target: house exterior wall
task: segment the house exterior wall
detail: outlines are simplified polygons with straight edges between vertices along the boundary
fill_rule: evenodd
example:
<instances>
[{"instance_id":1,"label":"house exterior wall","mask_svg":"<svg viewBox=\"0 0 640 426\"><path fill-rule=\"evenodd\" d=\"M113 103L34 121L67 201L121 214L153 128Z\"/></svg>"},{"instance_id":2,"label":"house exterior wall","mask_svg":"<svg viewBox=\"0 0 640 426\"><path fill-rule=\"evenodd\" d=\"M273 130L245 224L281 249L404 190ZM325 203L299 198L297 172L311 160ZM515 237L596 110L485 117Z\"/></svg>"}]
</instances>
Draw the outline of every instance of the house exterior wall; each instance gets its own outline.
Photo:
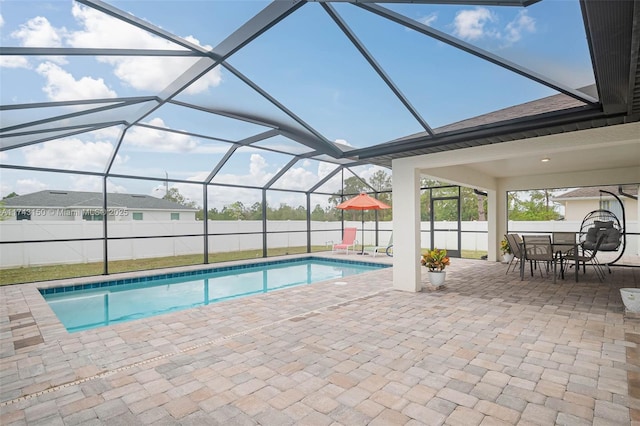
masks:
<instances>
[{"instance_id":1,"label":"house exterior wall","mask_svg":"<svg viewBox=\"0 0 640 426\"><path fill-rule=\"evenodd\" d=\"M580 221L589 213L594 210L598 209L598 200L569 200L564 202L565 210L564 216L565 220L572 221Z\"/></svg>"},{"instance_id":2,"label":"house exterior wall","mask_svg":"<svg viewBox=\"0 0 640 426\"><path fill-rule=\"evenodd\" d=\"M567 200L563 202L565 206L565 220L583 220L586 215L591 212L600 208L600 199L577 199L575 200ZM628 219L634 220L638 215L638 201L621 197L625 208L625 214ZM623 221L620 216L620 221Z\"/></svg>"},{"instance_id":3,"label":"house exterior wall","mask_svg":"<svg viewBox=\"0 0 640 426\"><path fill-rule=\"evenodd\" d=\"M0 215L3 221L17 221L18 216L26 213L30 214L30 221L84 221L84 214L93 215L100 215L104 210L100 208L75 208L41 207L30 207L26 208L16 207L0 207ZM142 213L142 221L166 221L171 220L172 213L179 213L179 221L196 221L195 211L172 210L159 210L116 208L107 208L108 215L106 220L111 221L130 221L135 219L133 213Z\"/></svg>"}]
</instances>

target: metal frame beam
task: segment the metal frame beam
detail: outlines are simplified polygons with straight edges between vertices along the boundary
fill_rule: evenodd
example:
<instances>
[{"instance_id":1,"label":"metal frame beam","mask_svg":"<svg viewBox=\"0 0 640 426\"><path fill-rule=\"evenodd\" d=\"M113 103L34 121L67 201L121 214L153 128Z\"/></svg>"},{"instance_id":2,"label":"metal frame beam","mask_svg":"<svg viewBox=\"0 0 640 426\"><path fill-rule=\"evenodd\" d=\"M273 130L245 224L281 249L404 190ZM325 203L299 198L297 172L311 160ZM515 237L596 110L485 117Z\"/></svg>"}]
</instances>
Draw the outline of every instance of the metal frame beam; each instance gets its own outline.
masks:
<instances>
[{"instance_id":1,"label":"metal frame beam","mask_svg":"<svg viewBox=\"0 0 640 426\"><path fill-rule=\"evenodd\" d=\"M434 133L429 125L413 106L408 99L395 84L376 60L336 11L333 7L326 3L322 3L322 6L329 15L370 65L384 82L410 113L419 123L428 134L433 135Z\"/></svg>"},{"instance_id":2,"label":"metal frame beam","mask_svg":"<svg viewBox=\"0 0 640 426\"><path fill-rule=\"evenodd\" d=\"M0 56L150 56L173 57L201 57L206 55L200 52L192 50L176 50L117 48L75 48L53 47L0 47Z\"/></svg>"},{"instance_id":3,"label":"metal frame beam","mask_svg":"<svg viewBox=\"0 0 640 426\"><path fill-rule=\"evenodd\" d=\"M534 81L587 104L598 104L598 100L579 91L562 84L554 81L538 73L534 72L485 50L472 45L471 44L402 15L398 13L375 4L365 4L357 2L356 6L421 33L487 61Z\"/></svg>"}]
</instances>

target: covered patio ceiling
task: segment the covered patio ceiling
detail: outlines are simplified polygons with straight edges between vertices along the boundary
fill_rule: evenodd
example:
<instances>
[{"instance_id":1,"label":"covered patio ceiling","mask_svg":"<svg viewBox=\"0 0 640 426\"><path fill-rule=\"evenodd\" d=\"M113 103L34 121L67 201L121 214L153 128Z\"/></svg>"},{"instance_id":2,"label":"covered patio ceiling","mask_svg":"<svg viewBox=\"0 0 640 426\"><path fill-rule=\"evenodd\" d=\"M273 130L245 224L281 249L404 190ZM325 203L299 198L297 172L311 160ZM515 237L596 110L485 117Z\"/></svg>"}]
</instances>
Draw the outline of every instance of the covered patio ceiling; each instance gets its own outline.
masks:
<instances>
[{"instance_id":1,"label":"covered patio ceiling","mask_svg":"<svg viewBox=\"0 0 640 426\"><path fill-rule=\"evenodd\" d=\"M638 149L640 110L640 4L637 0L554 2L550 0L334 1L296 2L163 2L159 9L146 2L80 0L71 5L37 8L13 1L3 4L1 123L2 193L16 191L21 172L69 171L97 177L142 178L188 183L246 183L258 187L312 191L324 186L345 167L357 176L371 173L366 164L389 168L393 159L478 147L492 147L479 156L476 149L460 156L471 169L496 177L640 167ZM291 187L287 180L305 171L314 177ZM250 171L243 175L232 172L249 164ZM84 153L101 150L89 163ZM262 166L266 170L258 180L252 173ZM554 157L540 169L541 157ZM136 191L121 184L121 192Z\"/></svg>"}]
</instances>

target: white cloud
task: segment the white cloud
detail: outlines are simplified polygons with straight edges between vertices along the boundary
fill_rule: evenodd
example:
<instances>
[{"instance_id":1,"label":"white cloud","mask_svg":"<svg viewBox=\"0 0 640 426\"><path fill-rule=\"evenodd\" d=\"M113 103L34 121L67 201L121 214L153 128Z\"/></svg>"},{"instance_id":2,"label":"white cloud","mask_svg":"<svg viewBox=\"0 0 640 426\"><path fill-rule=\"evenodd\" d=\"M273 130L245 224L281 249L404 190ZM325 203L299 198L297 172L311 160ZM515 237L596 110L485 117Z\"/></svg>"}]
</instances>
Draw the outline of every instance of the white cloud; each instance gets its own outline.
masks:
<instances>
[{"instance_id":1,"label":"white cloud","mask_svg":"<svg viewBox=\"0 0 640 426\"><path fill-rule=\"evenodd\" d=\"M296 190L304 190L308 189L316 183L319 179L316 173L313 172L302 167L292 167L279 179L276 185L279 188L284 188Z\"/></svg>"},{"instance_id":2,"label":"white cloud","mask_svg":"<svg viewBox=\"0 0 640 426\"><path fill-rule=\"evenodd\" d=\"M277 188L301 190L307 190L316 184L331 172L336 169L337 165L331 163L308 160L304 160L297 166L290 169L279 179L275 185ZM327 184L322 188L325 189Z\"/></svg>"},{"instance_id":3,"label":"white cloud","mask_svg":"<svg viewBox=\"0 0 640 426\"><path fill-rule=\"evenodd\" d=\"M454 20L454 34L465 40L476 40L485 37L490 30L487 30L486 25L497 20L496 16L489 10L485 8L477 8L472 10L463 10L457 13Z\"/></svg>"},{"instance_id":4,"label":"white cloud","mask_svg":"<svg viewBox=\"0 0 640 426\"><path fill-rule=\"evenodd\" d=\"M7 68L27 68L27 69L31 68L29 62L26 57L18 56L0 56L0 67Z\"/></svg>"},{"instance_id":5,"label":"white cloud","mask_svg":"<svg viewBox=\"0 0 640 426\"><path fill-rule=\"evenodd\" d=\"M58 47L62 46L62 35L66 31L63 29L57 29L53 27L45 17L38 16L29 20L24 24L20 25L19 29L11 33L12 37L20 40L22 46L31 47Z\"/></svg>"},{"instance_id":6,"label":"white cloud","mask_svg":"<svg viewBox=\"0 0 640 426\"><path fill-rule=\"evenodd\" d=\"M387 168L375 165L370 165L368 166L362 166L357 169L357 173L359 177L368 182L374 176L376 172L380 171L384 171L386 174L391 175L391 171Z\"/></svg>"},{"instance_id":7,"label":"white cloud","mask_svg":"<svg viewBox=\"0 0 640 426\"><path fill-rule=\"evenodd\" d=\"M25 147L24 152L26 163L30 166L35 166L66 169L73 170L94 170L103 171L114 149L113 145L109 142L102 141L88 142L75 138L68 138ZM116 161L121 162L123 158L117 158Z\"/></svg>"},{"instance_id":8,"label":"white cloud","mask_svg":"<svg viewBox=\"0 0 640 426\"><path fill-rule=\"evenodd\" d=\"M278 182L276 188L299 189L304 190L309 188L330 172L334 170L336 166L330 163L311 161L309 165L304 163L299 167L290 169ZM249 207L256 202L261 202L261 190L231 187L213 186L209 188L209 208L221 209L238 201ZM258 186L272 178L274 174L268 171L272 167L264 157L258 154L254 154L250 156L249 174L218 174L214 181L218 183L241 184L254 184ZM304 205L299 195L277 191L268 191L267 195L269 204L278 206L283 203L293 206ZM175 187L183 196L201 205L202 189L201 185L192 185L184 183L169 183L169 187ZM356 170L359 176L367 180L379 170L383 170L389 173L388 169L377 166L361 166ZM331 179L322 187L323 191L335 192L339 190L342 177L338 174ZM201 171L190 176L186 180L203 181L208 175L210 171ZM151 190L150 195L155 196L161 196L165 189L164 184L159 183ZM317 164L317 172L312 167ZM316 196L314 203L319 202ZM321 198L328 198L323 195Z\"/></svg>"},{"instance_id":9,"label":"white cloud","mask_svg":"<svg viewBox=\"0 0 640 426\"><path fill-rule=\"evenodd\" d=\"M93 176L75 175L70 178L70 183L64 187L74 191L79 191L102 192L103 188L102 183L102 178ZM107 192L112 193L127 193L129 192L125 186L115 184L109 180L107 180Z\"/></svg>"},{"instance_id":10,"label":"white cloud","mask_svg":"<svg viewBox=\"0 0 640 426\"><path fill-rule=\"evenodd\" d=\"M327 162L320 162L318 166L318 177L321 179L325 177L337 168L337 165Z\"/></svg>"},{"instance_id":11,"label":"white cloud","mask_svg":"<svg viewBox=\"0 0 640 426\"><path fill-rule=\"evenodd\" d=\"M136 126L129 130L125 137L125 142L128 146L141 147L148 151L165 152L189 152L195 150L198 145L198 141L187 135ZM152 118L147 124L158 127L167 128L164 122L161 118Z\"/></svg>"},{"instance_id":12,"label":"white cloud","mask_svg":"<svg viewBox=\"0 0 640 426\"><path fill-rule=\"evenodd\" d=\"M250 165L249 170L252 177L264 176L265 174L264 170L267 166L267 162L261 155L257 154L252 154L250 157Z\"/></svg>"},{"instance_id":13,"label":"white cloud","mask_svg":"<svg viewBox=\"0 0 640 426\"><path fill-rule=\"evenodd\" d=\"M457 13L453 23L454 30L454 34L463 39L471 41L475 41L483 39L488 39L499 40L503 42L502 48L507 47L521 40L524 33L534 33L536 30L536 23L534 19L528 15L526 10L520 11L512 21L506 24L503 28L499 26L499 20L497 15L486 8L479 7L472 10L463 10Z\"/></svg>"},{"instance_id":14,"label":"white cloud","mask_svg":"<svg viewBox=\"0 0 640 426\"><path fill-rule=\"evenodd\" d=\"M96 48L184 49L182 47L88 7L74 4L71 12L82 29L75 31L64 28L55 28L46 18L38 16L21 25L11 36L19 40L22 46L33 47L58 47L62 46ZM138 90L149 91L160 91L166 88L179 76L190 68L199 59L193 58L165 57L161 58L147 57L108 57L97 57L97 60L112 66L114 75L126 85ZM222 80L220 67L216 67L187 88L186 93L199 93L219 85ZM57 98L52 100L84 99L93 96L94 90L87 95L75 97L78 93L73 86L70 91L63 86L52 88L50 80L44 91L51 96L54 92ZM28 68L28 61L23 58L4 58L0 59L0 67ZM107 87L103 80L85 76L81 83L86 84L92 81L91 88L95 90L99 86ZM64 57L46 58L46 63L67 63ZM199 41L191 36L185 36L187 41L200 45ZM68 78L64 82L72 83ZM211 46L202 46L209 49Z\"/></svg>"},{"instance_id":15,"label":"white cloud","mask_svg":"<svg viewBox=\"0 0 640 426\"><path fill-rule=\"evenodd\" d=\"M269 165L265 158L259 154L251 154L249 161L249 173L244 175L238 174L230 174L228 173L216 175L214 181L218 183L237 184L250 184L258 186L268 181L274 174L267 171ZM214 207L219 208L225 205L228 205L236 201L241 201L246 205L250 205L261 199L256 199L256 195L259 191L247 189L216 187L213 199Z\"/></svg>"},{"instance_id":16,"label":"white cloud","mask_svg":"<svg viewBox=\"0 0 640 426\"><path fill-rule=\"evenodd\" d=\"M437 13L433 12L435 13L432 13L417 20L423 24L431 26L437 19Z\"/></svg>"},{"instance_id":17,"label":"white cloud","mask_svg":"<svg viewBox=\"0 0 640 426\"><path fill-rule=\"evenodd\" d=\"M108 47L158 49L182 49L181 47L121 21L117 20L94 9L74 4L71 12L83 29L79 31L69 32L66 37L66 42L73 47ZM163 90L194 63L198 59L190 58L176 58L168 57L162 58L140 57L101 57L100 61L110 64L114 67L114 74L126 84L138 90L147 90L156 91ZM205 91L210 87L218 86L221 82L220 67L217 67L186 89L186 93L197 93ZM200 44L196 38L189 36L184 38L195 44Z\"/></svg>"},{"instance_id":18,"label":"white cloud","mask_svg":"<svg viewBox=\"0 0 640 426\"><path fill-rule=\"evenodd\" d=\"M17 194L22 195L31 193L47 189L48 185L36 179L18 179L15 184L15 187L11 190Z\"/></svg>"},{"instance_id":19,"label":"white cloud","mask_svg":"<svg viewBox=\"0 0 640 426\"><path fill-rule=\"evenodd\" d=\"M117 96L115 92L108 88L103 79L96 79L86 76L77 80L69 73L57 65L51 62L46 62L41 64L37 68L37 72L46 78L47 82L43 90L52 101L59 101L83 99L104 98L111 98Z\"/></svg>"},{"instance_id":20,"label":"white cloud","mask_svg":"<svg viewBox=\"0 0 640 426\"><path fill-rule=\"evenodd\" d=\"M1 13L0 16L0 28L2 28L3 27L5 22L3 17Z\"/></svg>"},{"instance_id":21,"label":"white cloud","mask_svg":"<svg viewBox=\"0 0 640 426\"><path fill-rule=\"evenodd\" d=\"M95 140L105 140L103 139L112 140L117 140L120 136L123 126L111 126L91 132Z\"/></svg>"},{"instance_id":22,"label":"white cloud","mask_svg":"<svg viewBox=\"0 0 640 426\"><path fill-rule=\"evenodd\" d=\"M335 142L333 143L344 145L349 147L353 146L349 144L347 140L341 139L337 139L333 141Z\"/></svg>"},{"instance_id":23,"label":"white cloud","mask_svg":"<svg viewBox=\"0 0 640 426\"><path fill-rule=\"evenodd\" d=\"M512 44L520 40L524 32L533 33L537 30L536 29L535 20L528 15L526 11L521 11L513 21L509 22L505 28L505 38L508 43Z\"/></svg>"}]
</instances>

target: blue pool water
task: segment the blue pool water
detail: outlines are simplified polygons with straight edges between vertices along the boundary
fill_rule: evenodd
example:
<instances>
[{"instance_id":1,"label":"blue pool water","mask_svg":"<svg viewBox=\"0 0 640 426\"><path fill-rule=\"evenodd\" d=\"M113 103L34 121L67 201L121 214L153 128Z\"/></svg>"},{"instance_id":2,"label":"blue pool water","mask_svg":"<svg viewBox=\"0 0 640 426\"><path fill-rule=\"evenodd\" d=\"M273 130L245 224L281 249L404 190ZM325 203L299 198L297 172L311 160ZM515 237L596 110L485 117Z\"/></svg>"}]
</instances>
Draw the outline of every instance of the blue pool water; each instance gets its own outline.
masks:
<instances>
[{"instance_id":1,"label":"blue pool water","mask_svg":"<svg viewBox=\"0 0 640 426\"><path fill-rule=\"evenodd\" d=\"M69 332L79 331L209 304L224 300L300 285L339 278L386 267L390 265L307 257L293 260L282 260L250 265L243 265L128 279L54 288L40 289L41 294Z\"/></svg>"}]
</instances>

